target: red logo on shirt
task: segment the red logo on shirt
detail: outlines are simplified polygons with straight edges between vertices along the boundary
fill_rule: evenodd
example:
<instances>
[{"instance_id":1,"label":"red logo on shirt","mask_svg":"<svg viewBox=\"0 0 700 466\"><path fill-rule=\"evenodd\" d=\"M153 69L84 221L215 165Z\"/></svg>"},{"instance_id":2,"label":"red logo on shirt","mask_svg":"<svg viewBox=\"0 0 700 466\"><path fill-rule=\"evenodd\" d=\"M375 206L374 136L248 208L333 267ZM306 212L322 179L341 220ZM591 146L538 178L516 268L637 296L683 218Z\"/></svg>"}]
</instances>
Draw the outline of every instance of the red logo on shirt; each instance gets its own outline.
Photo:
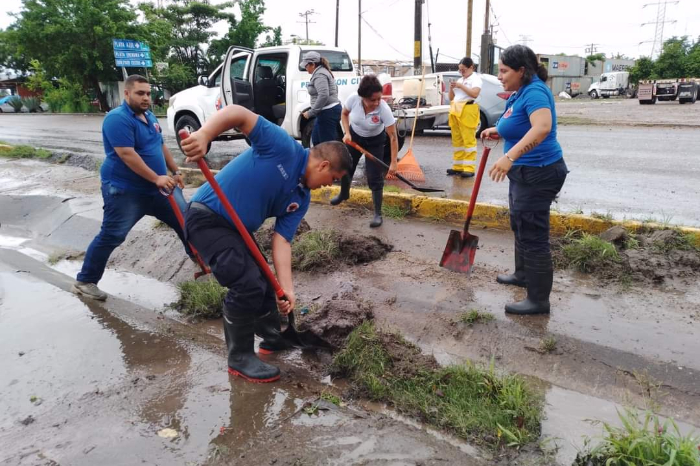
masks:
<instances>
[{"instance_id":1,"label":"red logo on shirt","mask_svg":"<svg viewBox=\"0 0 700 466\"><path fill-rule=\"evenodd\" d=\"M503 118L508 118L512 115L512 111L513 112L512 107L508 109L503 116Z\"/></svg>"},{"instance_id":2,"label":"red logo on shirt","mask_svg":"<svg viewBox=\"0 0 700 466\"><path fill-rule=\"evenodd\" d=\"M299 204L295 202L292 202L287 208L286 210L288 213L296 211L299 207Z\"/></svg>"},{"instance_id":3,"label":"red logo on shirt","mask_svg":"<svg viewBox=\"0 0 700 466\"><path fill-rule=\"evenodd\" d=\"M157 132L162 132L160 125L156 122L155 124L154 122L154 126Z\"/></svg>"},{"instance_id":4,"label":"red logo on shirt","mask_svg":"<svg viewBox=\"0 0 700 466\"><path fill-rule=\"evenodd\" d=\"M380 119L378 115L373 115L371 119L372 123L377 124L380 122Z\"/></svg>"}]
</instances>

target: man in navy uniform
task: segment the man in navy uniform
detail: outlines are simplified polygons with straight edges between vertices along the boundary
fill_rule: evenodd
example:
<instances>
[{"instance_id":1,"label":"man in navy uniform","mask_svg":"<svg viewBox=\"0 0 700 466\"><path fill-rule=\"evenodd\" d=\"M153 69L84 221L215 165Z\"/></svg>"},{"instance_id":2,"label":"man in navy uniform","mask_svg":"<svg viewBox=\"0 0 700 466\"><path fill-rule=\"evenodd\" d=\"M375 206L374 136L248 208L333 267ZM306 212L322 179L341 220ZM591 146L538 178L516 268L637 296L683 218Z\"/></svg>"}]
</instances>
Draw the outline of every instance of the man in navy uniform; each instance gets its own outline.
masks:
<instances>
[{"instance_id":1,"label":"man in navy uniform","mask_svg":"<svg viewBox=\"0 0 700 466\"><path fill-rule=\"evenodd\" d=\"M306 150L281 128L241 106L231 105L219 111L200 129L181 142L188 162L204 157L208 145L216 136L234 127L249 138L251 147L226 165L215 177L249 233L253 234L267 218L276 217L275 230L272 241L272 257L278 280L289 301L279 301L210 185L205 183L195 194L185 217L186 237L199 252L219 283L229 289L224 301L224 331L227 344L229 373L253 382L272 382L280 378L279 368L261 361L254 352L254 334L264 337L259 350L265 354L287 348L279 335L280 323L278 310L285 315L293 310L295 301L291 267L291 241L310 204L310 190L329 185L343 177L352 168L352 160L345 145L336 141L322 143Z\"/></svg>"},{"instance_id":2,"label":"man in navy uniform","mask_svg":"<svg viewBox=\"0 0 700 466\"><path fill-rule=\"evenodd\" d=\"M102 183L101 189L104 202L104 212L101 230L88 247L82 268L72 289L74 293L104 301L108 295L96 286L102 277L111 253L122 244L130 230L145 215L153 216L174 229L183 242L187 254L192 257L184 238L184 234L166 197L160 194L158 190L171 190L178 186L183 187L183 180L172 155L164 143L161 128L155 116L148 110L151 102L151 88L147 79L139 75L130 75L125 82L125 98L121 106L109 112L104 120L102 130L106 156L100 171ZM168 176L166 168L171 171L172 176Z\"/></svg>"}]
</instances>

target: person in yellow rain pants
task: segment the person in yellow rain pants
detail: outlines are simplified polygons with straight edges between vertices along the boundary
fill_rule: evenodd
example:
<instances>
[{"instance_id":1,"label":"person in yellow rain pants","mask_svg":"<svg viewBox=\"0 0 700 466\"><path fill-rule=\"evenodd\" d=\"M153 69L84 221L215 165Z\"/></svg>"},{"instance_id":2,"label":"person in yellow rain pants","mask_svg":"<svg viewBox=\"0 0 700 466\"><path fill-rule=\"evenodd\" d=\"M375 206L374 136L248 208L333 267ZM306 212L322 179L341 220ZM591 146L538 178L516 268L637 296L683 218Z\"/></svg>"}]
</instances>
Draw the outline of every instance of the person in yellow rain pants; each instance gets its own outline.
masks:
<instances>
[{"instance_id":1,"label":"person in yellow rain pants","mask_svg":"<svg viewBox=\"0 0 700 466\"><path fill-rule=\"evenodd\" d=\"M479 124L480 114L478 100L482 85L482 79L474 70L474 64L472 58L464 57L459 63L458 68L462 77L450 83L449 97L451 102L449 116L449 125L451 129L453 152L453 163L451 168L447 170L447 175L460 176L466 178L474 176L477 154L477 148L476 131Z\"/></svg>"}]
</instances>

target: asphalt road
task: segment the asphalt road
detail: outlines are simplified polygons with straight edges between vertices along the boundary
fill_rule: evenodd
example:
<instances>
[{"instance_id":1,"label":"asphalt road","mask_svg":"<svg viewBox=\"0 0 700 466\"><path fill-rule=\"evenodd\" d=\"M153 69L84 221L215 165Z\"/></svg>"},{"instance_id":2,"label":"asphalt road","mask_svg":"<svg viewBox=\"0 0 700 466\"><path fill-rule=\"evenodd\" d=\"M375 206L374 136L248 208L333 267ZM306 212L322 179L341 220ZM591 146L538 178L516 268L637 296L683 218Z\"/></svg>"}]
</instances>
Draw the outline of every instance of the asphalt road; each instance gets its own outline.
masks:
<instances>
[{"instance_id":1,"label":"asphalt road","mask_svg":"<svg viewBox=\"0 0 700 466\"><path fill-rule=\"evenodd\" d=\"M619 219L654 220L700 227L700 132L696 128L572 125L561 125L559 129L559 139L565 154L565 159L571 171L555 208L563 212L577 212L607 214ZM10 143L26 143L50 149L93 154L103 156L101 133L102 116L42 115L21 115L1 114L0 119L0 139ZM444 170L450 166L451 152L449 133L427 132L422 136L416 137L413 150L426 175L426 185L445 188L447 197L465 199L470 197L473 181L446 177ZM244 141L214 143L209 157L217 166L248 148ZM502 205L507 205L507 182L498 184L484 179L479 197L479 201ZM173 134L168 134L166 128L166 143L177 156L179 152ZM499 146L491 154L493 161L503 153ZM357 170L356 183L362 183L361 170Z\"/></svg>"}]
</instances>

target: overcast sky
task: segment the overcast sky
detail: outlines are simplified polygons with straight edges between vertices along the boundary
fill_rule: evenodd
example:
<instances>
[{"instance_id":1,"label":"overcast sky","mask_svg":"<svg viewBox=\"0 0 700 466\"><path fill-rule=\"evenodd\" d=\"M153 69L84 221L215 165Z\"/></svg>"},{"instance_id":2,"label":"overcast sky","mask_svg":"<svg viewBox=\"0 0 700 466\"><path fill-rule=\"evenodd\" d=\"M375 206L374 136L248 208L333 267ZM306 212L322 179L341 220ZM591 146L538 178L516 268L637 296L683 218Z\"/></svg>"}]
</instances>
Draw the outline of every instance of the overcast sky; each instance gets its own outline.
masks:
<instances>
[{"instance_id":1,"label":"overcast sky","mask_svg":"<svg viewBox=\"0 0 700 466\"><path fill-rule=\"evenodd\" d=\"M650 54L654 36L655 24L641 25L647 22L656 23L658 0L592 0L566 3L553 0L492 0L491 20L495 27L497 44L504 47L529 39L528 44L535 52L546 54L561 53L585 55L585 48L592 43L596 44L597 51L607 54L623 53L633 58ZM412 61L415 0L363 0L362 58ZM464 56L466 51L467 0L426 0L423 8L424 30L424 60L428 63L428 17L431 24L433 53L440 52L439 61L453 61ZM284 40L294 34L305 38L305 25L299 13L312 9L316 13L310 16L309 38L334 45L336 0L266 0L265 23L270 26L282 26ZM667 5L666 21L675 21L664 25L664 39L674 35L688 35L694 38L700 35L700 0L681 0ZM339 46L346 48L353 58L357 58L358 44L358 0L340 0ZM474 0L472 53L480 54L480 38L484 28L485 0ZM6 12L20 11L22 0L2 0L3 10L0 14L0 27L5 28L13 21ZM216 29L223 32L227 26L221 24Z\"/></svg>"}]
</instances>

